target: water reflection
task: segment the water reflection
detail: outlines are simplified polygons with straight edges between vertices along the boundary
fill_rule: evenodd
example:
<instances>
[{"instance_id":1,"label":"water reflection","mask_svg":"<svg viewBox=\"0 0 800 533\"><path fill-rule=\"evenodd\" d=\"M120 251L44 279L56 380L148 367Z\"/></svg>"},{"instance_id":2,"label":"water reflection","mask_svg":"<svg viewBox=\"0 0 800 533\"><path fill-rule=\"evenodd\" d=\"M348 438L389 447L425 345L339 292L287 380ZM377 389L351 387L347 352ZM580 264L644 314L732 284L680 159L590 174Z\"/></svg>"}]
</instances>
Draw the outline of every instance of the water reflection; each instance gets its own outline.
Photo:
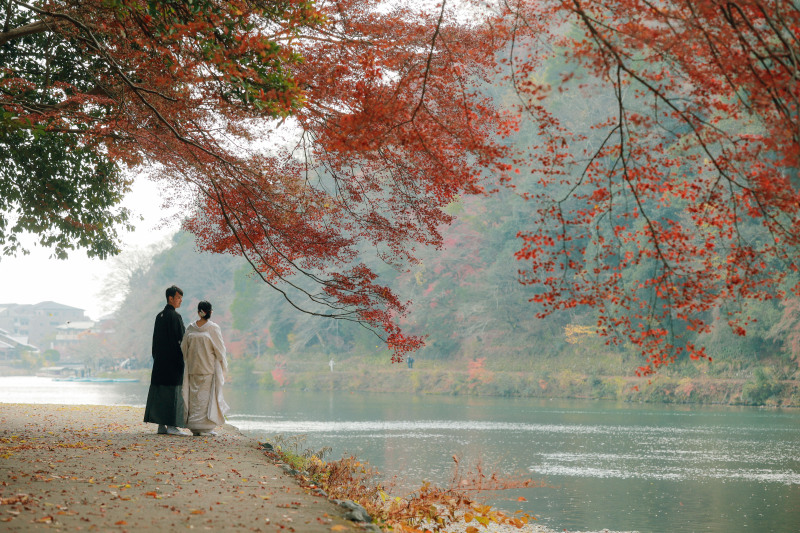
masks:
<instances>
[{"instance_id":1,"label":"water reflection","mask_svg":"<svg viewBox=\"0 0 800 533\"><path fill-rule=\"evenodd\" d=\"M309 448L333 447L335 457L353 454L379 467L387 476L399 476L401 489L414 490L422 479L445 483L453 472L452 454L462 457L462 464L481 461L490 469L511 473L526 472L553 485L553 489L524 489L499 496L492 502L512 512L519 508L536 515L553 529L594 530L605 528L651 532L796 532L800 521L800 413L793 410L760 410L748 408L628 405L593 402L304 393L274 393L259 396L259 405L238 409L251 414L234 416L232 423L263 439L275 434L305 434Z\"/></svg>"},{"instance_id":2,"label":"water reflection","mask_svg":"<svg viewBox=\"0 0 800 533\"><path fill-rule=\"evenodd\" d=\"M11 403L50 404L77 405L125 405L137 407L144 407L146 401L148 384L137 382L83 382L55 381L50 378L27 376L17 376L13 377L0 377L0 403Z\"/></svg>"}]
</instances>

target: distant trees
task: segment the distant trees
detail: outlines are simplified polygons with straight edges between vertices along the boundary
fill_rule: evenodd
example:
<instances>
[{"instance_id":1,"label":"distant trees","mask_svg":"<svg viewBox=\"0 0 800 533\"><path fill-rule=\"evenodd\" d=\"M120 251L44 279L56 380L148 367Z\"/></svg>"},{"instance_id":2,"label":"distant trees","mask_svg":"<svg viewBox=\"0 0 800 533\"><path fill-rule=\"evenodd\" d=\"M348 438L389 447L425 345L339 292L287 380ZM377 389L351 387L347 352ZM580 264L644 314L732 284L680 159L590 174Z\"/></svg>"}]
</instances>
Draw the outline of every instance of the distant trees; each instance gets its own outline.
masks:
<instances>
[{"instance_id":1,"label":"distant trees","mask_svg":"<svg viewBox=\"0 0 800 533\"><path fill-rule=\"evenodd\" d=\"M592 375L626 375L636 370L637 346L630 344L607 347L596 334L594 310L581 307L535 320L525 289L515 280L516 264L497 251L516 246L513 232L502 239L503 228L521 224L506 208L509 199L501 194L463 204L458 220L443 233L448 244L443 251L427 250L420 253L422 264L414 271L390 281L391 290L414 302L401 326L413 334L424 332L429 338L415 358L424 365L435 359L439 369L465 370L467 361L484 358L486 368L528 372L546 369L555 374L566 368ZM150 361L150 336L154 314L164 306L163 287L177 282L187 294L180 312L187 322L194 319L197 300L208 299L215 306L215 320L223 327L238 381L256 369L264 379L279 361L288 362L290 371L313 366L325 370L332 353L338 361L348 356L368 362L385 356L387 349L368 332L354 323L326 320L294 311L281 296L250 275L249 266L241 257L196 251L192 234L180 232L169 247L154 254L144 274L135 277L112 325L98 335L109 337L101 346L102 356L120 360L132 357L145 367ZM777 377L792 376L798 366L792 360L792 334L782 322L783 306L771 300L750 307L749 314L760 319L744 338L733 334L723 322L704 335L694 334L693 341L707 345L717 363L702 368L711 375L741 378L759 366L775 367ZM483 258L466 274L461 261L452 260L465 254ZM688 364L674 369L681 375L695 376L699 370ZM482 210L497 214L496 224L483 222Z\"/></svg>"}]
</instances>

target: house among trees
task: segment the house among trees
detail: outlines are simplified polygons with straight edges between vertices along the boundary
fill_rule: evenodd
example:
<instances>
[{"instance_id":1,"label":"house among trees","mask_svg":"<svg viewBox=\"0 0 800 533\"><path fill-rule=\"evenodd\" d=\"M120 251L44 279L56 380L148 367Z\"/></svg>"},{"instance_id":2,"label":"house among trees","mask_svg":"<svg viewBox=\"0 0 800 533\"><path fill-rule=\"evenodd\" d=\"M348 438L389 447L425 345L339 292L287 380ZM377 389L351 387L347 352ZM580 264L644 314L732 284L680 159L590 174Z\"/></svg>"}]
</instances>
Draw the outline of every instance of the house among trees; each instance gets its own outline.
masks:
<instances>
[{"instance_id":1,"label":"house among trees","mask_svg":"<svg viewBox=\"0 0 800 533\"><path fill-rule=\"evenodd\" d=\"M56 335L51 344L51 348L59 352L61 361L77 359L85 359L81 355L79 345L88 339L90 335L97 332L98 323L88 320L81 321L71 321L60 325L56 327Z\"/></svg>"},{"instance_id":2,"label":"house among trees","mask_svg":"<svg viewBox=\"0 0 800 533\"><path fill-rule=\"evenodd\" d=\"M87 334L92 332L96 324L94 321L88 320L82 321L73 321L62 324L56 327L57 332L54 341L54 346L57 350L59 346L71 344L76 342L80 342L81 338Z\"/></svg>"},{"instance_id":3,"label":"house among trees","mask_svg":"<svg viewBox=\"0 0 800 533\"><path fill-rule=\"evenodd\" d=\"M74 323L84 323L88 321L84 310L50 301L45 301L35 304L0 304L0 330L5 331L10 338L16 339L18 343L35 347L42 351L53 348L60 331L59 327Z\"/></svg>"},{"instance_id":4,"label":"house among trees","mask_svg":"<svg viewBox=\"0 0 800 533\"><path fill-rule=\"evenodd\" d=\"M25 339L11 334L3 329L0 329L0 362L11 361L19 359L22 352L37 352L39 351L37 347L27 344Z\"/></svg>"}]
</instances>

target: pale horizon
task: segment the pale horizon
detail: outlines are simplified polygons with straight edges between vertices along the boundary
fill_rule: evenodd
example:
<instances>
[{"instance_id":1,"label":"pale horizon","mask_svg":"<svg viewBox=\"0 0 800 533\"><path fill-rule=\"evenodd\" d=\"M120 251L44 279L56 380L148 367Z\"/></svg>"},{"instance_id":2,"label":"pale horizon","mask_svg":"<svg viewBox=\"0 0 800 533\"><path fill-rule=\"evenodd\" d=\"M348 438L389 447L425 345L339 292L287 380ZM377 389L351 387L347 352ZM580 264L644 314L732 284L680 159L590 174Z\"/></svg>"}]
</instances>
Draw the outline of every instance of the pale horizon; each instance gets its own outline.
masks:
<instances>
[{"instance_id":1,"label":"pale horizon","mask_svg":"<svg viewBox=\"0 0 800 533\"><path fill-rule=\"evenodd\" d=\"M0 304L34 305L43 302L50 301L84 310L88 319L96 321L109 313L108 303L114 299L103 294L105 279L113 267L112 260L89 259L83 250L74 251L66 261L50 258L52 251L30 245L30 255L16 257L0 256ZM120 231L120 239L123 244L123 252L143 250L169 238L178 230L178 221L164 225L164 216L171 214L161 209L163 196L157 185L144 177L135 181L131 191L122 204L132 210L133 225L137 228L134 232ZM140 214L144 220L137 220Z\"/></svg>"}]
</instances>

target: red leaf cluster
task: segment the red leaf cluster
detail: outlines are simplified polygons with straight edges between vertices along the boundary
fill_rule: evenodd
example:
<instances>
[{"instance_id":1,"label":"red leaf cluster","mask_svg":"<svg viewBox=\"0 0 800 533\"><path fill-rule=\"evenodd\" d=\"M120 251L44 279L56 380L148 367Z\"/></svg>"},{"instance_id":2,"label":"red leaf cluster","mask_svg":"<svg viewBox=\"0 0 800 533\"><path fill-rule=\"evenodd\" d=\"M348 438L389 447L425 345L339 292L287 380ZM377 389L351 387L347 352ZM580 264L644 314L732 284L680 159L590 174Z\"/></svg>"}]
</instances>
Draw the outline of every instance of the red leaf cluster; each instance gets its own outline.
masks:
<instances>
[{"instance_id":1,"label":"red leaf cluster","mask_svg":"<svg viewBox=\"0 0 800 533\"><path fill-rule=\"evenodd\" d=\"M29 35L41 35L66 46L80 61L91 83L41 86L12 70L0 77L0 103L9 126L72 133L117 163L132 165L147 161L163 184L191 197L186 227L197 234L202 249L244 255L264 281L283 292L297 308L315 314L359 322L380 334L397 356L422 344L420 338L404 336L396 324L406 308L388 288L375 282L374 267L361 260L372 248L374 259L406 269L417 245L440 245L439 225L450 220L441 208L463 193L482 193L481 177L506 168L498 162L507 149L493 140L496 132L511 128L514 119L502 116L474 88L491 73L493 54L489 25L458 21L457 13L442 5L427 13L414 8L390 7L373 0L308 1L304 0L196 0L192 2L129 0L51 0L30 4L12 0L16 11L29 14L28 23L0 35L0 42L20 43ZM49 104L35 103L37 91L48 92Z\"/></svg>"},{"instance_id":2,"label":"red leaf cluster","mask_svg":"<svg viewBox=\"0 0 800 533\"><path fill-rule=\"evenodd\" d=\"M32 16L27 24L0 33L0 45L41 34L69 47L80 60L82 84L62 82L42 85L5 66L0 77L0 127L68 132L120 164L151 162L165 184L181 183L195 196L187 224L204 249L244 255L261 277L305 312L358 322L378 332L399 358L422 343L398 329L407 305L377 280L377 260L401 269L414 262L415 245L442 245L438 227L451 219L442 208L461 194L482 194L487 179L518 186L535 211L516 257L524 263L521 279L544 314L583 305L598 310L598 330L612 342L626 340L639 346L647 357L646 374L682 355L705 358L705 350L686 341L686 332L703 332L725 303L782 296L786 276L798 270L794 258L800 236L797 184L800 153L799 83L800 11L791 1L729 0L568 0L502 2L491 12L484 3L474 6L472 19L443 3L430 12L368 0L229 0L161 1L47 0L33 4L11 1ZM514 112L503 114L476 87L492 78L501 67L518 100ZM570 123L556 116L552 104L599 94L605 109L596 109L585 123ZM523 150L503 141L531 123ZM748 319L731 314L729 321L736 332L744 335ZM572 68L555 73L553 59Z\"/></svg>"},{"instance_id":3,"label":"red leaf cluster","mask_svg":"<svg viewBox=\"0 0 800 533\"><path fill-rule=\"evenodd\" d=\"M648 374L686 353L692 358L707 358L705 349L687 341L687 332L707 332L713 315L727 305L751 299L783 297L786 278L798 270L795 258L800 233L797 169L800 164L800 85L797 80L800 45L800 10L791 2L688 0L653 3L646 0L575 0L539 3L520 2L507 14L527 55L513 51L504 61L512 67L509 77L521 99L520 112L538 125L539 139L516 157L539 181L527 195L538 214L520 235L524 242L516 257L526 264L521 280L533 289L532 301L541 305L544 314L581 305L598 310L598 331L612 342L627 341L639 347L648 360L639 373ZM577 132L550 115L547 102L573 92L607 105ZM543 58L559 56L574 67L561 81L557 95L533 75ZM729 322L735 333L743 335L749 319L730 311ZM537 42L558 43L551 53Z\"/></svg>"}]
</instances>

